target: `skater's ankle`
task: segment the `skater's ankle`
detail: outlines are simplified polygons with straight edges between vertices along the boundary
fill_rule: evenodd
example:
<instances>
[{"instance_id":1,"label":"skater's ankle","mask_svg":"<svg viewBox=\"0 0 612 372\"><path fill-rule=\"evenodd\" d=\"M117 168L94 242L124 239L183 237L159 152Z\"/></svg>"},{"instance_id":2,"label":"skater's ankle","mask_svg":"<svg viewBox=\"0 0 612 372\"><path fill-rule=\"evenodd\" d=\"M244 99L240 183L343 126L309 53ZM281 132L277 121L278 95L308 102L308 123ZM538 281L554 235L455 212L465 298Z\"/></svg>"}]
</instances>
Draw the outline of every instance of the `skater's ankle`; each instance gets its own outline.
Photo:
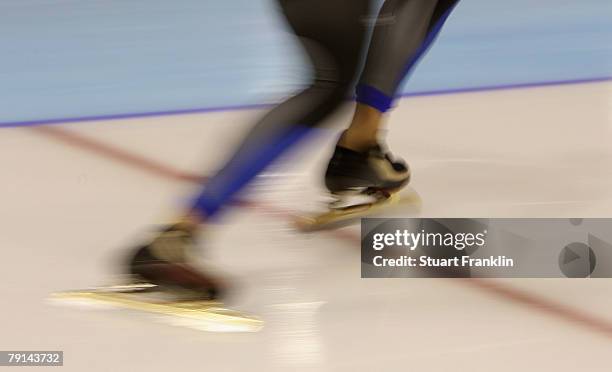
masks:
<instances>
[{"instance_id":1,"label":"skater's ankle","mask_svg":"<svg viewBox=\"0 0 612 372\"><path fill-rule=\"evenodd\" d=\"M352 121L348 129L343 134L338 143L341 147L360 152L364 152L377 145L378 134L382 124L383 114L377 110L371 107L361 103L358 103Z\"/></svg>"},{"instance_id":2,"label":"skater's ankle","mask_svg":"<svg viewBox=\"0 0 612 372\"><path fill-rule=\"evenodd\" d=\"M377 140L376 136L372 137L356 136L352 135L347 130L338 142L338 146L345 148L358 152L365 152L377 145Z\"/></svg>"}]
</instances>

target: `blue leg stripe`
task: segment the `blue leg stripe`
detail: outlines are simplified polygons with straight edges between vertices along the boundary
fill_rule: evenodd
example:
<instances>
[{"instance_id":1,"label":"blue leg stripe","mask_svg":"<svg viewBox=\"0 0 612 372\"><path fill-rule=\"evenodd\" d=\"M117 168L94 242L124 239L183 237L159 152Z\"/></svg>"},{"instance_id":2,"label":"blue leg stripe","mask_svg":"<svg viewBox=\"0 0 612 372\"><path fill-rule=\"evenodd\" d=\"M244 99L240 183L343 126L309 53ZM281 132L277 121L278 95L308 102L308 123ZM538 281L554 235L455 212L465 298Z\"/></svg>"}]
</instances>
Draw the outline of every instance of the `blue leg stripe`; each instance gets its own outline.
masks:
<instances>
[{"instance_id":1,"label":"blue leg stripe","mask_svg":"<svg viewBox=\"0 0 612 372\"><path fill-rule=\"evenodd\" d=\"M385 112L390 109L393 101L393 98L386 95L386 94L375 88L367 85L360 84L356 88L356 101L367 105L376 109L381 112Z\"/></svg>"},{"instance_id":2,"label":"blue leg stripe","mask_svg":"<svg viewBox=\"0 0 612 372\"><path fill-rule=\"evenodd\" d=\"M239 151L220 172L208 181L204 189L193 204L193 209L207 218L213 217L224 206L231 202L235 195L255 177L286 150L303 138L313 128L305 125L295 125L284 133L273 137L266 143L258 144L255 148Z\"/></svg>"}]
</instances>

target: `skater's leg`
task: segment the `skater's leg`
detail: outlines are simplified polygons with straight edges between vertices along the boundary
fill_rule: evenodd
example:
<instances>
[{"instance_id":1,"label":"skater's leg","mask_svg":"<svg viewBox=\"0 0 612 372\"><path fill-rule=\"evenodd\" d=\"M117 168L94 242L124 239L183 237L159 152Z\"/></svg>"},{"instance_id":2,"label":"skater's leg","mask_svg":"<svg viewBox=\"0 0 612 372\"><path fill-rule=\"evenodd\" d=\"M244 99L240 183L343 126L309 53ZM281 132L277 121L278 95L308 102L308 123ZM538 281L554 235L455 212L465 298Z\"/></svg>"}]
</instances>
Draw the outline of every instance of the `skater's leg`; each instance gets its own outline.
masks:
<instances>
[{"instance_id":1,"label":"skater's leg","mask_svg":"<svg viewBox=\"0 0 612 372\"><path fill-rule=\"evenodd\" d=\"M208 181L181 222L163 231L148 244L138 249L129 264L130 272L152 283L166 283L185 288L193 289L209 298L217 297L220 285L200 271L189 266L184 254L193 238L196 228L203 222L213 217L234 198L237 193L254 177L282 153L296 143L326 118L346 99L357 74L360 57L366 33L366 25L362 22L368 12L369 0L280 0L282 9L310 59L313 74L312 83L308 88L275 108L266 115L255 125L223 168Z\"/></svg>"},{"instance_id":2,"label":"skater's leg","mask_svg":"<svg viewBox=\"0 0 612 372\"><path fill-rule=\"evenodd\" d=\"M314 77L310 87L278 106L262 118L248 134L236 152L221 170L206 184L204 189L195 201L191 215L209 218L215 215L220 208L224 206L254 177L282 153L305 136L313 128L317 126L345 100L349 93L356 75L367 29L363 21L368 12L369 0L282 0L281 4L286 17L305 50L312 64ZM191 221L198 219L191 217Z\"/></svg>"},{"instance_id":3,"label":"skater's leg","mask_svg":"<svg viewBox=\"0 0 612 372\"><path fill-rule=\"evenodd\" d=\"M365 67L360 83L357 88L357 107L351 124L339 143L342 146L357 151L362 151L377 144L378 133L383 121L383 115L391 106L399 85L412 70L416 63L421 59L438 35L445 21L459 0L388 0L381 9L373 35Z\"/></svg>"},{"instance_id":4,"label":"skater's leg","mask_svg":"<svg viewBox=\"0 0 612 372\"><path fill-rule=\"evenodd\" d=\"M402 161L391 156L384 147L379 145L378 132L385 112L391 107L397 91L402 81L429 47L438 34L444 22L458 0L387 0L382 7L374 30L362 76L356 90L358 103L353 120L348 130L341 137L327 168L325 178L326 186L339 199L333 206L350 204L350 198L353 193L375 195L377 202L386 200L390 195L403 187L409 182L411 175L408 166Z\"/></svg>"}]
</instances>

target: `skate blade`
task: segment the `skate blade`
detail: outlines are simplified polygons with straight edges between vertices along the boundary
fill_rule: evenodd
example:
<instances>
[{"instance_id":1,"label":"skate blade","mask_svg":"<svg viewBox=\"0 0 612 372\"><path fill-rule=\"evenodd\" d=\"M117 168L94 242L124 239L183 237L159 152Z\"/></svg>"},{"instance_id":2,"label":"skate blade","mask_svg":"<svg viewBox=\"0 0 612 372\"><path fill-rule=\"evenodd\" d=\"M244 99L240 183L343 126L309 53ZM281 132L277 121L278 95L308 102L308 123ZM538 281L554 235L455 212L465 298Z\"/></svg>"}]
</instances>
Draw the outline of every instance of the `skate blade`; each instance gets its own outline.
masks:
<instances>
[{"instance_id":1,"label":"skate blade","mask_svg":"<svg viewBox=\"0 0 612 372\"><path fill-rule=\"evenodd\" d=\"M110 287L78 291L70 291L53 293L50 298L55 302L78 305L93 306L102 308L127 309L160 316L159 320L171 324L209 332L258 332L263 326L263 321L257 318L237 311L223 308L221 302L207 301L153 301L140 298L139 291L124 292L115 290L109 290Z\"/></svg>"},{"instance_id":2,"label":"skate blade","mask_svg":"<svg viewBox=\"0 0 612 372\"><path fill-rule=\"evenodd\" d=\"M294 225L299 231L308 232L320 230L337 228L350 223L357 219L373 215L379 212L393 204L397 204L400 200L420 205L420 200L415 192L408 196L400 198L399 193L392 194L387 198L382 199L369 203L335 209L331 209L324 213L308 216L296 216Z\"/></svg>"}]
</instances>

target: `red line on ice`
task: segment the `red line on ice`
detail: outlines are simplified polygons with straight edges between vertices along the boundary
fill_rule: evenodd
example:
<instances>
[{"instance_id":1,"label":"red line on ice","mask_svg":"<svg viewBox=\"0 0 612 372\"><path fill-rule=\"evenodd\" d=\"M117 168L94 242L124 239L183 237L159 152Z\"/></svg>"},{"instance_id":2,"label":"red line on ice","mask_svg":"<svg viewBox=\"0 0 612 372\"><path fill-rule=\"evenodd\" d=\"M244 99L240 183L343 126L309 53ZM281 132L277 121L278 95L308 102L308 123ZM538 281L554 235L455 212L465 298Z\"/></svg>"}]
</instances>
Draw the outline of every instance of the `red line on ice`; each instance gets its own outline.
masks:
<instances>
[{"instance_id":1,"label":"red line on ice","mask_svg":"<svg viewBox=\"0 0 612 372\"><path fill-rule=\"evenodd\" d=\"M514 287L493 280L477 279L457 279L450 282L460 283L488 294L554 317L606 336L612 339L612 322L572 307ZM185 182L199 183L206 179L201 176L184 172L142 156L124 150L67 130L56 127L46 126L28 127L27 129L70 146L93 153L127 166L144 171L162 178ZM289 219L294 219L294 214L290 211L281 209L271 205L249 201L240 201L239 206L267 212ZM360 236L345 230L337 230L328 232L336 238L360 246Z\"/></svg>"}]
</instances>

